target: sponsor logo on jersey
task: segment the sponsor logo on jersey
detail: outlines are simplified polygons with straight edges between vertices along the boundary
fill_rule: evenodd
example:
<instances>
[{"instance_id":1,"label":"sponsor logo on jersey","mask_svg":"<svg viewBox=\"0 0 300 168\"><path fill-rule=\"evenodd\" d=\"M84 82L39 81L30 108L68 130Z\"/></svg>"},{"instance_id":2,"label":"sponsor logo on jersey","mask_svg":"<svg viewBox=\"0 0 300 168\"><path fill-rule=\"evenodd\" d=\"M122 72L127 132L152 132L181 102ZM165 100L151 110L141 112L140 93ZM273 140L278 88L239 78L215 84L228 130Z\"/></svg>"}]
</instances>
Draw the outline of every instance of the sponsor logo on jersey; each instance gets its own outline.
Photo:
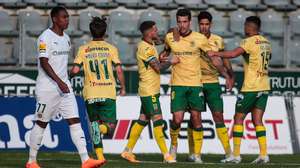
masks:
<instances>
[{"instance_id":1,"label":"sponsor logo on jersey","mask_svg":"<svg viewBox=\"0 0 300 168\"><path fill-rule=\"evenodd\" d=\"M53 50L52 55L56 56L65 55L69 55L70 51L54 51Z\"/></svg>"},{"instance_id":2,"label":"sponsor logo on jersey","mask_svg":"<svg viewBox=\"0 0 300 168\"><path fill-rule=\"evenodd\" d=\"M98 51L109 51L109 48L105 47L89 47L85 49L86 54L87 52Z\"/></svg>"},{"instance_id":3,"label":"sponsor logo on jersey","mask_svg":"<svg viewBox=\"0 0 300 168\"><path fill-rule=\"evenodd\" d=\"M46 43L45 43L42 41L40 41L39 46L39 53L45 53L46 51Z\"/></svg>"}]
</instances>

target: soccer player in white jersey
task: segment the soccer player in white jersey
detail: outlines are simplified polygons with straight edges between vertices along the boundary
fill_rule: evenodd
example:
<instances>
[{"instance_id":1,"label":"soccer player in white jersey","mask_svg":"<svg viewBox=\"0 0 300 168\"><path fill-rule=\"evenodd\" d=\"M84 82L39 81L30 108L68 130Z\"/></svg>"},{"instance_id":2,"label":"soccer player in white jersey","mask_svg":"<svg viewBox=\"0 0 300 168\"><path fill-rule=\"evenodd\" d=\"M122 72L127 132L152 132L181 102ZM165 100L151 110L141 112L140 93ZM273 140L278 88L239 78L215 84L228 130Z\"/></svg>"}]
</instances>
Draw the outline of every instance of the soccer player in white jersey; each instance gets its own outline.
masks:
<instances>
[{"instance_id":1,"label":"soccer player in white jersey","mask_svg":"<svg viewBox=\"0 0 300 168\"><path fill-rule=\"evenodd\" d=\"M38 75L36 83L36 97L37 103L35 115L35 124L31 132L30 139L30 144L29 159L26 165L26 168L40 168L36 160L37 155L43 136L44 131L48 123L54 115L58 112L66 119L69 125L70 129L71 138L77 149L82 162L82 168L93 168L101 166L104 162L89 158L86 146L86 142L84 133L82 129L79 117L77 103L69 80L68 79L67 67L68 63L68 57L70 53L71 45L69 36L63 32L68 27L69 17L67 10L63 7L58 6L53 8L51 11L51 17L53 24L53 26L44 31L39 37L37 42L38 48Z\"/></svg>"}]
</instances>

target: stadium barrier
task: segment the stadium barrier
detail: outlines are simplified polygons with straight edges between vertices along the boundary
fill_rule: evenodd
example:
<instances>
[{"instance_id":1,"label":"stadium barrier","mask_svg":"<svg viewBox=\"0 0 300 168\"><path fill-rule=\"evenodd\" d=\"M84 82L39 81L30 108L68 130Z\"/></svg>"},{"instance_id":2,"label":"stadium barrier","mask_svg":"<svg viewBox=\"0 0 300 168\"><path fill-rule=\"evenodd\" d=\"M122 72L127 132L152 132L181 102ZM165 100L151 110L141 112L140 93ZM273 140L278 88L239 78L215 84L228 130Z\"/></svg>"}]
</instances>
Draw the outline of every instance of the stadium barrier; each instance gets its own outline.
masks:
<instances>
[{"instance_id":1,"label":"stadium barrier","mask_svg":"<svg viewBox=\"0 0 300 168\"><path fill-rule=\"evenodd\" d=\"M35 99L31 97L0 97L0 150L28 150L30 129L33 127L33 113L35 109ZM289 119L284 97L280 96L271 96L268 101L264 122L267 129L268 151L272 154L289 154L293 153L293 147L292 143ZM117 114L118 122L113 136L104 136L104 149L106 153L120 153L123 149L127 141L131 127L138 117L140 109L140 99L136 96L128 96L124 97L118 97L117 104ZM42 150L63 151L76 151L70 139L67 123L63 121L60 115L55 116L46 130ZM208 111L203 113L204 138L203 153L223 153L221 145L217 137L209 108ZM138 153L158 153L159 150L156 144L151 129L153 125L148 125L143 132L134 151ZM244 137L241 149L241 153L247 153L251 154L259 151L255 135L255 130L248 115L245 122L245 126ZM224 96L224 118L230 134L232 134L232 120L234 113L236 96ZM165 121L165 135L169 140L169 125L171 118L169 103L170 105L170 100L168 96L163 96L160 98L163 114ZM88 125L83 99L77 96L77 99L83 128L88 139L88 149L92 150L91 140L89 136ZM178 152L183 153L187 152L188 148L186 136L187 134L186 130L189 117L187 112L179 137L179 145ZM299 114L299 106L297 106L295 111L298 111L297 117ZM295 101L299 105L300 98ZM298 126L298 138L299 136L299 124ZM167 144L170 144L168 139Z\"/></svg>"}]
</instances>

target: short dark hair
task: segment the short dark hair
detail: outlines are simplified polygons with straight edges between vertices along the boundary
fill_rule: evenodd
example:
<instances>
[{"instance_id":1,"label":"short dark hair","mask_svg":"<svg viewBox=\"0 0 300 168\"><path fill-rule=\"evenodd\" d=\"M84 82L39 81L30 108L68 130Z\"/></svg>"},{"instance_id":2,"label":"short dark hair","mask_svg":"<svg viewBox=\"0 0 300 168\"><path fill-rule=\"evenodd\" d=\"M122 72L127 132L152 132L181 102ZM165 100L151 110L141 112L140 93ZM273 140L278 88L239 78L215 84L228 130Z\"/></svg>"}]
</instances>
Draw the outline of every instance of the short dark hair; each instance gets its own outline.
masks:
<instances>
[{"instance_id":1,"label":"short dark hair","mask_svg":"<svg viewBox=\"0 0 300 168\"><path fill-rule=\"evenodd\" d=\"M250 16L246 18L245 22L250 22L256 24L256 25L258 28L259 30L261 26L261 21L259 17L257 16Z\"/></svg>"},{"instance_id":2,"label":"short dark hair","mask_svg":"<svg viewBox=\"0 0 300 168\"><path fill-rule=\"evenodd\" d=\"M140 24L139 29L142 34L143 34L148 30L152 28L155 24L155 22L150 20L146 21L145 21Z\"/></svg>"},{"instance_id":3,"label":"short dark hair","mask_svg":"<svg viewBox=\"0 0 300 168\"><path fill-rule=\"evenodd\" d=\"M176 20L178 16L188 16L188 19L191 20L191 11L187 9L183 8L184 9L179 9L176 14Z\"/></svg>"},{"instance_id":4,"label":"short dark hair","mask_svg":"<svg viewBox=\"0 0 300 168\"><path fill-rule=\"evenodd\" d=\"M208 19L210 23L211 22L212 22L213 17L212 16L209 12L205 11L203 11L199 13L198 17L198 21L199 21L203 19Z\"/></svg>"},{"instance_id":5,"label":"short dark hair","mask_svg":"<svg viewBox=\"0 0 300 168\"><path fill-rule=\"evenodd\" d=\"M92 20L89 25L90 31L93 38L102 38L105 34L107 27L106 19L105 17L99 18L101 17L92 17Z\"/></svg>"},{"instance_id":6,"label":"short dark hair","mask_svg":"<svg viewBox=\"0 0 300 168\"><path fill-rule=\"evenodd\" d=\"M67 12L67 9L63 6L55 6L57 7L53 7L51 10L50 14L51 18L56 17L60 11L64 11Z\"/></svg>"}]
</instances>

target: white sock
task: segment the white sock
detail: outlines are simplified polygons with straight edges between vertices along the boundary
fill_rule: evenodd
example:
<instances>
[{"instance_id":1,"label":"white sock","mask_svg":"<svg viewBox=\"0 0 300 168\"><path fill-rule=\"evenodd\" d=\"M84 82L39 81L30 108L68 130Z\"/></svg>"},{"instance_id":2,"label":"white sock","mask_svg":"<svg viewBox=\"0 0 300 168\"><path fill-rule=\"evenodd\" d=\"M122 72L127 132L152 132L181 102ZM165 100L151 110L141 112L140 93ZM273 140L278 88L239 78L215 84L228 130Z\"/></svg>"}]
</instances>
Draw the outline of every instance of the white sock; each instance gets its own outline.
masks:
<instances>
[{"instance_id":1,"label":"white sock","mask_svg":"<svg viewBox=\"0 0 300 168\"><path fill-rule=\"evenodd\" d=\"M36 162L36 159L38 151L41 145L41 142L43 137L44 131L45 129L40 127L39 125L35 124L32 130L31 131L30 138L30 142L29 146L30 146L29 154L29 158L28 162L30 163L32 162Z\"/></svg>"},{"instance_id":2,"label":"white sock","mask_svg":"<svg viewBox=\"0 0 300 168\"><path fill-rule=\"evenodd\" d=\"M86 147L86 141L85 136L80 123L78 123L70 125L70 130L71 138L73 142L77 149L81 159L82 163L89 159L88 153Z\"/></svg>"}]
</instances>

